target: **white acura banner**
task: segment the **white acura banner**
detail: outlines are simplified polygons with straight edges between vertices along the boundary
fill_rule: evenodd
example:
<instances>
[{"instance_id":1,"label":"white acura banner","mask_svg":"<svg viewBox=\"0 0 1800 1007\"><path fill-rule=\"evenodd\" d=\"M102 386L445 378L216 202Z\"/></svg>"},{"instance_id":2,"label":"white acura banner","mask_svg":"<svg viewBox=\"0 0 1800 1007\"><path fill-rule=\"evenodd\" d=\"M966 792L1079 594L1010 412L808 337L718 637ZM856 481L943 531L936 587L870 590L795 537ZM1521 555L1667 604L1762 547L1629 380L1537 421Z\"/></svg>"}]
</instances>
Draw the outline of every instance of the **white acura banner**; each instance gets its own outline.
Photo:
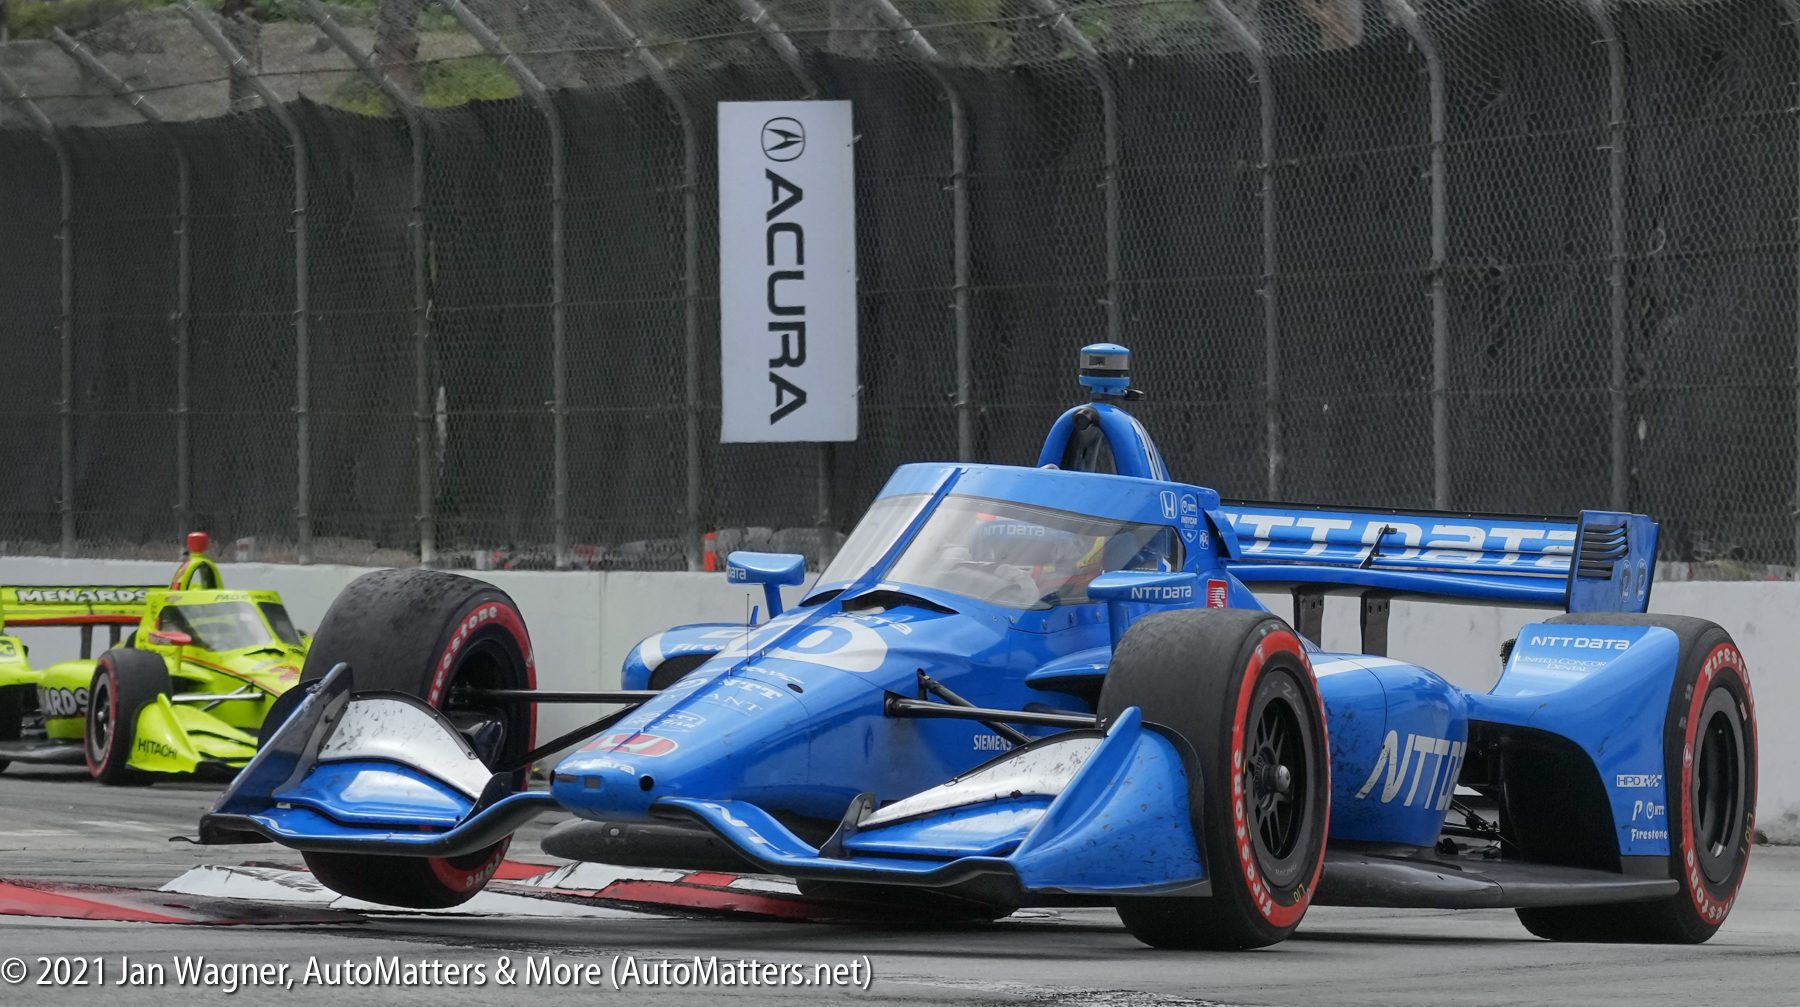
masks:
<instances>
[{"instance_id":1,"label":"white acura banner","mask_svg":"<svg viewBox=\"0 0 1800 1007\"><path fill-rule=\"evenodd\" d=\"M723 442L849 441L857 438L857 354L852 117L849 101L720 102L718 113Z\"/></svg>"}]
</instances>

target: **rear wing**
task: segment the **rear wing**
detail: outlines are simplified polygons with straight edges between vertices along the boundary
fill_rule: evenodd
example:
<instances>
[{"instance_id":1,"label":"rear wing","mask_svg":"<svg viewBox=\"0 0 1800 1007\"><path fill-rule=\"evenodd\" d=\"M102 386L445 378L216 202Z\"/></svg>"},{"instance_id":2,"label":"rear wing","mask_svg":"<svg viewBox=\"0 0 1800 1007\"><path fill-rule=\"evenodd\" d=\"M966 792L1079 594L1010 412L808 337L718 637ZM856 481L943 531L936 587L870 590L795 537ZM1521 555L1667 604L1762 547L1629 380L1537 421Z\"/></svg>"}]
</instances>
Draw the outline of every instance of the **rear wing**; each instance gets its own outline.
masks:
<instances>
[{"instance_id":1,"label":"rear wing","mask_svg":"<svg viewBox=\"0 0 1800 1007\"><path fill-rule=\"evenodd\" d=\"M1299 595L1337 593L1460 600L1505 605L1561 608L1571 612L1644 612L1649 601L1659 526L1645 515L1587 510L1574 519L1448 513L1357 510L1223 501L1215 517L1230 572L1248 585L1288 585Z\"/></svg>"},{"instance_id":2,"label":"rear wing","mask_svg":"<svg viewBox=\"0 0 1800 1007\"><path fill-rule=\"evenodd\" d=\"M14 586L0 587L0 627L92 626L96 625L137 626L148 607L148 592L163 589L159 586Z\"/></svg>"}]
</instances>

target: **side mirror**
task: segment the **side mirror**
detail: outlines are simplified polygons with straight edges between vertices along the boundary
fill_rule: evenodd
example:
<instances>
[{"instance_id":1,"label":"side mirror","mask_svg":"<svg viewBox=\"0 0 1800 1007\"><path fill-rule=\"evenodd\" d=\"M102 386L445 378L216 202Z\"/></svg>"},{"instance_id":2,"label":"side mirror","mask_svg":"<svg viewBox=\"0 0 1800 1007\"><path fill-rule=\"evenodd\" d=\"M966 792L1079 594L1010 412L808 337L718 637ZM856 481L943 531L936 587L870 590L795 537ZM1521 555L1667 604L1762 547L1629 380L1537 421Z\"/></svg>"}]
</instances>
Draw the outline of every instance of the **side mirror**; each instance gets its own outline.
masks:
<instances>
[{"instance_id":1,"label":"side mirror","mask_svg":"<svg viewBox=\"0 0 1800 1007\"><path fill-rule=\"evenodd\" d=\"M770 618L780 615L783 610L779 587L803 584L805 573L805 558L798 554L782 554L736 551L727 556L727 578L730 583L759 584L763 585Z\"/></svg>"},{"instance_id":2,"label":"side mirror","mask_svg":"<svg viewBox=\"0 0 1800 1007\"><path fill-rule=\"evenodd\" d=\"M150 640L154 643L167 646L184 647L192 645L193 640L190 634L184 632L171 630L157 630L148 634Z\"/></svg>"},{"instance_id":3,"label":"side mirror","mask_svg":"<svg viewBox=\"0 0 1800 1007\"><path fill-rule=\"evenodd\" d=\"M1107 602L1112 644L1116 646L1129 626L1128 604L1149 605L1170 608L1196 608L1197 575L1184 572L1116 571L1103 574L1090 583L1087 593L1090 598Z\"/></svg>"}]
</instances>

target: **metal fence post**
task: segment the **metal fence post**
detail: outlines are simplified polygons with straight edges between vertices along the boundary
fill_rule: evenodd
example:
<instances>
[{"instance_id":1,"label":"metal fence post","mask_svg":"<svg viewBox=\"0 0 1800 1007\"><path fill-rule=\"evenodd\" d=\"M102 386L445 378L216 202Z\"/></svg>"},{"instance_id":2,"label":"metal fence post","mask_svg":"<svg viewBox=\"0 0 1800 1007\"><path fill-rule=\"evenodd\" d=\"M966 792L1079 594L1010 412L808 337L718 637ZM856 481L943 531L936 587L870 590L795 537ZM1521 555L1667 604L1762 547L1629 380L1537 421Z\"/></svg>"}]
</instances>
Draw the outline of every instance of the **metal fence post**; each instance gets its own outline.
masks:
<instances>
[{"instance_id":1,"label":"metal fence post","mask_svg":"<svg viewBox=\"0 0 1800 1007\"><path fill-rule=\"evenodd\" d=\"M73 258L73 171L71 157L58 129L37 104L9 74L0 69L0 93L20 108L51 147L58 163L60 188L59 228L60 266L59 339L60 349L59 433L60 484L59 491L60 553L63 558L73 557L75 549L74 485L74 433Z\"/></svg>"},{"instance_id":2,"label":"metal fence post","mask_svg":"<svg viewBox=\"0 0 1800 1007\"><path fill-rule=\"evenodd\" d=\"M1608 54L1608 136L1607 145L1609 168L1609 323L1610 345L1609 396L1611 473L1610 484L1610 505L1615 511L1627 508L1629 500L1629 435L1626 375L1627 283L1626 185L1627 179L1625 64L1624 53L1605 0L1582 0Z\"/></svg>"},{"instance_id":3,"label":"metal fence post","mask_svg":"<svg viewBox=\"0 0 1800 1007\"><path fill-rule=\"evenodd\" d=\"M807 71L797 47L760 0L735 0L738 7L788 70L802 85L804 98L816 98L820 92L820 88Z\"/></svg>"},{"instance_id":4,"label":"metal fence post","mask_svg":"<svg viewBox=\"0 0 1800 1007\"><path fill-rule=\"evenodd\" d=\"M551 160L552 351L553 481L553 524L555 569L569 568L567 423L566 270L566 164L564 124L547 87L462 0L442 0L443 4L481 46L513 76L528 99L539 109L547 123Z\"/></svg>"},{"instance_id":5,"label":"metal fence post","mask_svg":"<svg viewBox=\"0 0 1800 1007\"><path fill-rule=\"evenodd\" d=\"M1800 581L1800 384L1796 384L1795 468L1794 475L1795 481L1792 514L1794 525L1794 544L1795 566L1793 578ZM1794 30L1796 43L1800 43L1800 0L1781 0L1789 19L1789 26ZM1800 380L1800 318L1797 318L1795 337L1796 375ZM1800 216L1796 216L1796 235L1800 238ZM1796 279L1800 282L1800 272Z\"/></svg>"},{"instance_id":6,"label":"metal fence post","mask_svg":"<svg viewBox=\"0 0 1800 1007\"><path fill-rule=\"evenodd\" d=\"M1441 510L1450 508L1449 443L1449 366L1447 278L1447 208L1445 82L1443 66L1436 44L1409 0L1384 0L1390 11L1424 58L1428 84L1430 165L1430 213L1432 337L1432 378L1431 383L1433 486L1433 506Z\"/></svg>"},{"instance_id":7,"label":"metal fence post","mask_svg":"<svg viewBox=\"0 0 1800 1007\"><path fill-rule=\"evenodd\" d=\"M1281 499L1284 462L1281 419L1280 324L1278 286L1277 204L1275 107L1272 77L1263 42L1224 0L1207 0L1210 10L1242 50L1252 68L1258 91L1260 148L1258 169L1260 180L1263 325L1265 370L1264 418L1267 472L1266 492L1269 499Z\"/></svg>"},{"instance_id":8,"label":"metal fence post","mask_svg":"<svg viewBox=\"0 0 1800 1007\"><path fill-rule=\"evenodd\" d=\"M781 26L758 0L736 0L739 7L800 85L804 98L817 98L823 91L807 70L797 48ZM829 564L830 554L829 540L832 533L832 473L834 461L833 447L830 443L815 444L817 467L815 528L818 536L818 561L821 567Z\"/></svg>"},{"instance_id":9,"label":"metal fence post","mask_svg":"<svg viewBox=\"0 0 1800 1007\"><path fill-rule=\"evenodd\" d=\"M312 532L310 510L310 355L308 205L308 157L304 135L297 121L219 28L212 16L191 0L182 0L179 7L201 36L227 63L231 75L253 90L289 136L293 149L294 185L292 208L294 235L295 273L295 305L293 326L295 338L296 494L297 560L303 565L312 561Z\"/></svg>"},{"instance_id":10,"label":"metal fence post","mask_svg":"<svg viewBox=\"0 0 1800 1007\"><path fill-rule=\"evenodd\" d=\"M683 146L682 183L684 226L683 282L685 370L684 378L685 462L686 467L684 548L688 570L697 571L703 569L703 546L699 512L701 495L699 428L700 370L698 183L698 140L694 118L687 102L661 60L645 41L640 31L617 13L610 0L585 0L589 7L609 24L613 31L627 41L649 78L667 100L681 127Z\"/></svg>"},{"instance_id":11,"label":"metal fence post","mask_svg":"<svg viewBox=\"0 0 1800 1007\"><path fill-rule=\"evenodd\" d=\"M176 447L177 519L184 532L191 527L192 513L191 446L189 423L190 397L190 319L192 275L189 224L191 209L191 162L185 146L155 104L145 95L134 90L81 43L56 26L49 37L87 73L105 86L115 97L160 130L173 148L177 169L177 200L174 232L177 248L176 306L171 319L176 350Z\"/></svg>"},{"instance_id":12,"label":"metal fence post","mask_svg":"<svg viewBox=\"0 0 1800 1007\"><path fill-rule=\"evenodd\" d=\"M430 317L427 238L425 215L425 128L413 97L356 46L320 0L301 0L305 11L330 42L346 55L359 72L382 92L405 122L411 145L411 192L408 224L412 264L413 299L415 447L417 494L417 524L420 564L429 567L435 562L435 499L432 466L432 431L433 415L430 376Z\"/></svg>"},{"instance_id":13,"label":"metal fence post","mask_svg":"<svg viewBox=\"0 0 1800 1007\"><path fill-rule=\"evenodd\" d=\"M1116 91L1103 58L1092 42L1070 18L1068 13L1057 0L1030 0L1030 6L1046 19L1053 33L1074 52L1088 70L1100 97L1102 114L1103 162L1104 248L1106 284L1106 339L1118 343L1122 334L1122 313L1120 279L1120 204L1118 174L1119 138Z\"/></svg>"},{"instance_id":14,"label":"metal fence post","mask_svg":"<svg viewBox=\"0 0 1800 1007\"><path fill-rule=\"evenodd\" d=\"M943 56L889 0L871 0L878 15L900 36L904 45L918 57L923 67L942 90L950 109L951 177L953 240L953 301L956 367L955 417L959 460L972 460L974 450L972 403L973 391L970 304L970 228L967 183L969 137L966 111L962 96L949 75L942 70Z\"/></svg>"}]
</instances>

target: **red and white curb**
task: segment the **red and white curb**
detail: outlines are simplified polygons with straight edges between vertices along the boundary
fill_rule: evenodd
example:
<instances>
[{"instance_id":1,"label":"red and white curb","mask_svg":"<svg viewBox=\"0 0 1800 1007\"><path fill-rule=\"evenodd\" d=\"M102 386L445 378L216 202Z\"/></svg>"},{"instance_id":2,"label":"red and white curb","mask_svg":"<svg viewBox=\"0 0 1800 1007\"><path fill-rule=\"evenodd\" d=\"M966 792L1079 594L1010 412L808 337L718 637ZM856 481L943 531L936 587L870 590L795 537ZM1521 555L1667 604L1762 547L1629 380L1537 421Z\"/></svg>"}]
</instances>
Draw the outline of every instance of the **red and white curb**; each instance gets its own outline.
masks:
<instances>
[{"instance_id":1,"label":"red and white curb","mask_svg":"<svg viewBox=\"0 0 1800 1007\"><path fill-rule=\"evenodd\" d=\"M142 922L196 925L278 925L355 923L359 917L334 911L327 906L266 904L257 902L224 902L183 892L165 892L72 883L0 880L0 916L70 919L113 922Z\"/></svg>"},{"instance_id":2,"label":"red and white curb","mask_svg":"<svg viewBox=\"0 0 1800 1007\"><path fill-rule=\"evenodd\" d=\"M794 883L785 879L718 872L616 867L593 863L573 863L526 881L522 885L556 896L576 896L639 907L646 911L680 911L714 913L739 913L797 921L836 919L845 915L840 906L803 897Z\"/></svg>"},{"instance_id":3,"label":"red and white curb","mask_svg":"<svg viewBox=\"0 0 1800 1007\"><path fill-rule=\"evenodd\" d=\"M440 910L400 909L352 899L328 890L307 871L268 865L209 866L195 867L161 887L160 892L204 899L314 907L349 913L535 918L642 918L647 915L688 915L738 914L797 921L837 919L859 914L853 908L804 898L790 880L725 873L620 867L580 862L556 868L507 860L488 887L461 906Z\"/></svg>"},{"instance_id":4,"label":"red and white curb","mask_svg":"<svg viewBox=\"0 0 1800 1007\"><path fill-rule=\"evenodd\" d=\"M561 867L506 861L487 888L460 906L439 910L396 908L348 898L331 891L305 870L266 864L208 865L192 868L155 891L62 883L0 880L0 915L128 922L233 925L359 922L369 916L405 916L601 919L644 919L648 917L740 916L794 922L879 921L883 911L856 903L804 897L792 880L718 872L616 867L592 863L572 863ZM1056 913L1026 910L1014 918L1056 918Z\"/></svg>"},{"instance_id":5,"label":"red and white curb","mask_svg":"<svg viewBox=\"0 0 1800 1007\"><path fill-rule=\"evenodd\" d=\"M159 891L213 899L310 906L361 914L395 914L445 916L475 916L601 918L641 917L642 913L634 913L602 905L550 900L531 894L514 894L509 883L496 884L459 906L441 910L400 909L344 897L328 889L306 871L274 867L209 865L193 868L164 885Z\"/></svg>"}]
</instances>

